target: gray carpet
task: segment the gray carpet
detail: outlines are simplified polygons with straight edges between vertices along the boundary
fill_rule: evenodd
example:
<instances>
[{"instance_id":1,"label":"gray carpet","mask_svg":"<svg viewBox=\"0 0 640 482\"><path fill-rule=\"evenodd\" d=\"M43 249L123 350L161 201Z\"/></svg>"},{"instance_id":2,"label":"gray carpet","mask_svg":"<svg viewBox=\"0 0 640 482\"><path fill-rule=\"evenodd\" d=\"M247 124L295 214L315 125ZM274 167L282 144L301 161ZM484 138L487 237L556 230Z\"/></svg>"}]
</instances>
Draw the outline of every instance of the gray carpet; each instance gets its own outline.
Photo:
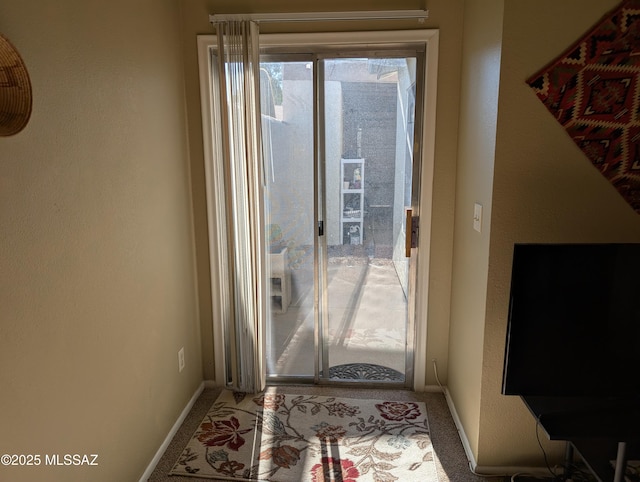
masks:
<instances>
[{"instance_id":1,"label":"gray carpet","mask_svg":"<svg viewBox=\"0 0 640 482\"><path fill-rule=\"evenodd\" d=\"M471 473L459 436L443 395L439 393L414 393L409 391L389 390L353 389L310 386L287 386L285 390L289 393L311 394L352 398L415 401L426 402L432 440L440 482L498 482L503 478L484 478ZM193 477L169 476L169 472L210 407L220 393L220 389L205 389L169 446L148 481L153 482L195 482L212 480Z\"/></svg>"}]
</instances>

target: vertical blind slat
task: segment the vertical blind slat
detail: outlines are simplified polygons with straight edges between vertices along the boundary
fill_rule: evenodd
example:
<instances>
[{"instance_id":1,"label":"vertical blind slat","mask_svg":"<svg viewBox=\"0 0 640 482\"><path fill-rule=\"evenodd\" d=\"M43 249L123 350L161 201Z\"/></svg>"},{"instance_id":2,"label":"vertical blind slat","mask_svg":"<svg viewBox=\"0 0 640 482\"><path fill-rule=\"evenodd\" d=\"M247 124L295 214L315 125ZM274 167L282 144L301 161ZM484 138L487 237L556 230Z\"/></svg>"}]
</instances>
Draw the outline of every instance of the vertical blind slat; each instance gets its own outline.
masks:
<instances>
[{"instance_id":1,"label":"vertical blind slat","mask_svg":"<svg viewBox=\"0 0 640 482\"><path fill-rule=\"evenodd\" d=\"M266 373L264 365L264 327L267 314L265 304L266 294L264 248L263 182L259 90L259 56L257 23L249 21L230 21L216 24L221 64L219 69L221 90L224 105L221 111L221 122L226 123L222 129L224 136L224 164L226 169L228 213L227 223L229 250L232 255L230 262L228 277L231 283L232 315L226 320L230 349L225 355L226 372L232 374L227 382L229 388L254 393L264 389Z\"/></svg>"}]
</instances>

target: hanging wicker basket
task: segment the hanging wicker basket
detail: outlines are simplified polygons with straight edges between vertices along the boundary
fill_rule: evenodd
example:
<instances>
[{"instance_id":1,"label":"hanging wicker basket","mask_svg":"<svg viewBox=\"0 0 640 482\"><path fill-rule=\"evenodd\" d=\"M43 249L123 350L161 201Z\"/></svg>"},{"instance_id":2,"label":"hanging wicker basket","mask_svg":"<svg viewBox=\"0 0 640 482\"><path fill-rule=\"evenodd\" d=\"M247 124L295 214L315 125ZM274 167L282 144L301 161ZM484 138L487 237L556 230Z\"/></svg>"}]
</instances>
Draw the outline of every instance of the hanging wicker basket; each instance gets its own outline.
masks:
<instances>
[{"instance_id":1,"label":"hanging wicker basket","mask_svg":"<svg viewBox=\"0 0 640 482\"><path fill-rule=\"evenodd\" d=\"M0 35L0 136L11 136L21 131L27 124L31 114L32 106L32 93L30 79L25 65L21 57L15 48L4 36Z\"/></svg>"}]
</instances>

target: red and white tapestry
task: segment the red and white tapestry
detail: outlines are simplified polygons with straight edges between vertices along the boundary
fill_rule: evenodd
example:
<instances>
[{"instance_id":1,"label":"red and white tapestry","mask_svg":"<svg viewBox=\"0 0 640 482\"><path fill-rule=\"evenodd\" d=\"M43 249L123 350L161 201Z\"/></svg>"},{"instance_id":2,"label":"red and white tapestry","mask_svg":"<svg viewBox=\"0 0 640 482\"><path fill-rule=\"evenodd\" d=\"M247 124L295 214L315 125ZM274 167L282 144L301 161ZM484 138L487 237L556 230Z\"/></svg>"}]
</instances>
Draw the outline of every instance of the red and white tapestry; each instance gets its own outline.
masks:
<instances>
[{"instance_id":1,"label":"red and white tapestry","mask_svg":"<svg viewBox=\"0 0 640 482\"><path fill-rule=\"evenodd\" d=\"M608 14L588 33L549 65L526 81L536 94L591 162L615 187L636 212L640 213L640 0L626 0Z\"/></svg>"}]
</instances>

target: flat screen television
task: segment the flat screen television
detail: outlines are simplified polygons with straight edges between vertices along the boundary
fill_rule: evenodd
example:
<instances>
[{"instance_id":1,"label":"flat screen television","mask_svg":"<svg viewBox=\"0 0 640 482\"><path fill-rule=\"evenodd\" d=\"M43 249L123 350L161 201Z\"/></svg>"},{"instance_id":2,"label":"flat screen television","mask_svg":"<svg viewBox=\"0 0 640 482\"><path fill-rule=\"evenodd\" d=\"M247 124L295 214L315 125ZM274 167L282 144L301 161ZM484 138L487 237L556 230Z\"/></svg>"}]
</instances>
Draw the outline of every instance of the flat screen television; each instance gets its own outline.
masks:
<instances>
[{"instance_id":1,"label":"flat screen television","mask_svg":"<svg viewBox=\"0 0 640 482\"><path fill-rule=\"evenodd\" d=\"M640 397L640 244L516 244L514 248L507 333L503 375L502 394L509 395L556 397Z\"/></svg>"}]
</instances>

